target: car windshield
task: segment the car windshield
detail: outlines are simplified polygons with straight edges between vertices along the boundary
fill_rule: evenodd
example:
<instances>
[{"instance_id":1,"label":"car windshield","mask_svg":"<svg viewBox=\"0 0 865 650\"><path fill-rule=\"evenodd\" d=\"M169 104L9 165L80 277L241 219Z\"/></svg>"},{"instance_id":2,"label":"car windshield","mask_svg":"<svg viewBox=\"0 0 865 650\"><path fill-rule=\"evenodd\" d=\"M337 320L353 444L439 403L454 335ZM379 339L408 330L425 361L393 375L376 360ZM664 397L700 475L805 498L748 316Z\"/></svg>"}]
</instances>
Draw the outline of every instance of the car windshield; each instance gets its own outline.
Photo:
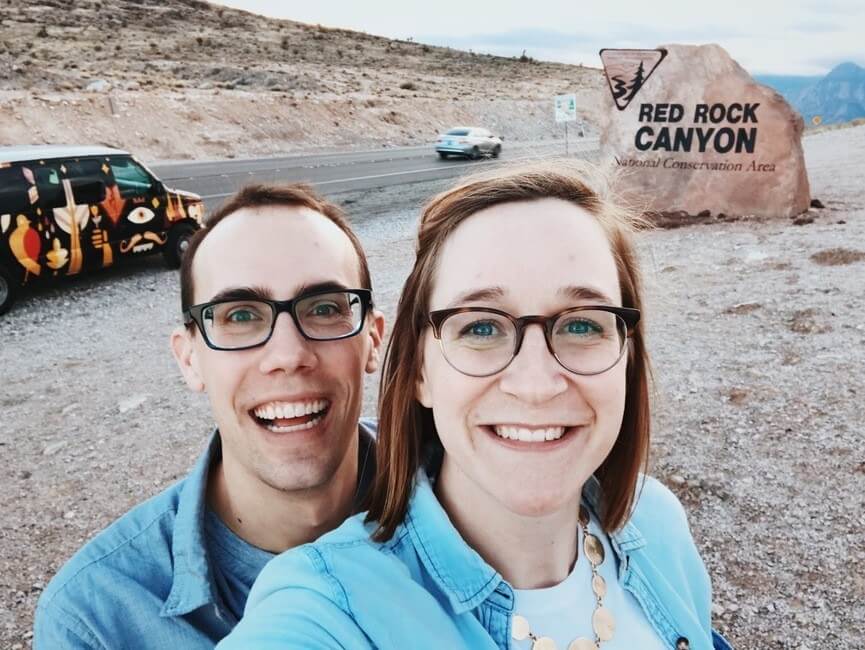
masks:
<instances>
[{"instance_id":1,"label":"car windshield","mask_svg":"<svg viewBox=\"0 0 865 650\"><path fill-rule=\"evenodd\" d=\"M464 136L469 134L469 129L461 128L456 128L448 131L445 135Z\"/></svg>"}]
</instances>

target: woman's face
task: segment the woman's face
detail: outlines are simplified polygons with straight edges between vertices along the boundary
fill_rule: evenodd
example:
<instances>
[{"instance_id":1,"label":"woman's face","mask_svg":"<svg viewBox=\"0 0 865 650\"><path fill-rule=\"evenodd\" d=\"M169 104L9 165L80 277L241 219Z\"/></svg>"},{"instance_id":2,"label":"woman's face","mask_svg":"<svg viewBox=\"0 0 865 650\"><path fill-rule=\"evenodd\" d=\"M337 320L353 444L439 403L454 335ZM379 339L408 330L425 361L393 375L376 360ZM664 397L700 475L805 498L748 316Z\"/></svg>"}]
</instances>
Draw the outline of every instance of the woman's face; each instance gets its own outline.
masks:
<instances>
[{"instance_id":1,"label":"woman's face","mask_svg":"<svg viewBox=\"0 0 865 650\"><path fill-rule=\"evenodd\" d=\"M477 502L476 496L523 516L541 516L575 504L586 479L596 470L612 448L621 424L625 402L626 354L605 373L584 377L564 369L548 351L541 325L527 327L520 351L507 368L489 377L471 377L456 371L445 359L430 327L422 338L424 362L417 390L419 402L431 409L445 453L442 475L451 494ZM573 204L556 198L503 204L476 213L459 225L442 247L430 302L430 310L472 306L496 308L515 316L534 315L549 316L574 306L594 304L622 305L615 263L605 234L592 215ZM548 441L513 440L543 430ZM479 334L490 333L482 325Z\"/></svg>"}]
</instances>

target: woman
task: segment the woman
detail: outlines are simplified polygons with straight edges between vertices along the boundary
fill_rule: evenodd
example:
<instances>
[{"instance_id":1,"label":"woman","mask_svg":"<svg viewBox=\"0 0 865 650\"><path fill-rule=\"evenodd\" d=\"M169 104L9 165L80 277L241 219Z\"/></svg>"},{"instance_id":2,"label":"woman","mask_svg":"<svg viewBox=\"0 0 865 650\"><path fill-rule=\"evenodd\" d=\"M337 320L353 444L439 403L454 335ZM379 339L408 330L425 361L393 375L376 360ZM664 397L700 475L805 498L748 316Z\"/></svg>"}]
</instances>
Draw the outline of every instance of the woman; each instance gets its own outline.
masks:
<instances>
[{"instance_id":1,"label":"woman","mask_svg":"<svg viewBox=\"0 0 865 650\"><path fill-rule=\"evenodd\" d=\"M378 478L369 500L369 510L313 544L285 553L267 566L253 588L244 619L219 648L392 648L673 649L683 639L692 650L730 647L710 627L710 584L678 501L662 484L639 473L646 464L649 440L648 362L640 319L641 293L630 215L594 190L587 170L558 162L504 170L468 181L434 198L425 208L419 230L416 262L402 293L383 372L379 407Z\"/></svg>"}]
</instances>

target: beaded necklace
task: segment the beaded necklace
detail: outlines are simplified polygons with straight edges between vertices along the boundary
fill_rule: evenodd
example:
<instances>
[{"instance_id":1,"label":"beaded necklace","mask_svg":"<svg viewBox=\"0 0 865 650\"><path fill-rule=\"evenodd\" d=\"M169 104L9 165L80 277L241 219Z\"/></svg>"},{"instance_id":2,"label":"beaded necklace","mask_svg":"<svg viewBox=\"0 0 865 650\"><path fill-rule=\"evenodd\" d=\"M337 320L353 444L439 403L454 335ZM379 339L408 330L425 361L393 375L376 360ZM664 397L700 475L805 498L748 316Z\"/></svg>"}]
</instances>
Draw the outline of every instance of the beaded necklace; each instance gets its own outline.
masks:
<instances>
[{"instance_id":1,"label":"beaded necklace","mask_svg":"<svg viewBox=\"0 0 865 650\"><path fill-rule=\"evenodd\" d=\"M589 516L588 511L581 505L579 517L584 539L584 552L590 563L592 572L591 584L596 600L595 609L592 616L592 626L595 636L594 640L583 637L576 638L567 646L567 650L599 650L602 643L612 639L615 628L615 621L611 611L603 606L603 599L606 594L606 582L598 572L598 568L606 558L602 542L588 531ZM528 639L532 641L531 650L559 650L556 642L550 637L538 636L532 632L530 624L526 618L515 614L512 623L512 638L517 641Z\"/></svg>"}]
</instances>

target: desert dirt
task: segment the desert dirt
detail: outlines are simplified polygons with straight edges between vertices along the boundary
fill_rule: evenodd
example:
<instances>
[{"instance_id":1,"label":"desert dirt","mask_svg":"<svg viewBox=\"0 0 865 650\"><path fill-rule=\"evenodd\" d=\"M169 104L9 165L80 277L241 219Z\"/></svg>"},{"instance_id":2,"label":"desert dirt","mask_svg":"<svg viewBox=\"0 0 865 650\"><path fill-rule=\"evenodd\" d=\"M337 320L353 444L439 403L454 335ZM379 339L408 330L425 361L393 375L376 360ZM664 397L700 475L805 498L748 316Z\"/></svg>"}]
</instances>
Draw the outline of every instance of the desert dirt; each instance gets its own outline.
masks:
<instances>
[{"instance_id":1,"label":"desert dirt","mask_svg":"<svg viewBox=\"0 0 865 650\"><path fill-rule=\"evenodd\" d=\"M639 245L646 275L648 335L656 379L652 472L679 494L714 583L714 624L741 649L861 648L865 608L865 449L862 442L862 396L865 392L865 326L860 318L865 304L865 195L855 170L865 169L865 127L806 137L805 147L814 195L827 206L800 227L785 219L697 225L640 234ZM153 258L29 294L0 324L4 350L0 471L5 485L0 502L0 647L29 648L32 611L42 588L65 559L114 518L186 473L208 436L212 423L206 399L188 392L170 358L167 335L178 322L178 277ZM412 237L420 204L442 184L426 183L339 196L369 254L379 304L390 319L412 256ZM375 413L376 377L367 382L364 413Z\"/></svg>"},{"instance_id":2,"label":"desert dirt","mask_svg":"<svg viewBox=\"0 0 865 650\"><path fill-rule=\"evenodd\" d=\"M647 325L656 378L652 472L679 495L714 582L713 624L740 649L862 648L865 611L865 465L862 401L865 390L865 190L865 126L810 134L803 140L813 195L826 205L796 220L756 220L706 223L640 234L639 243L647 281ZM357 148L426 143L438 130L465 121L485 125L513 140L543 139L562 135L552 119L551 95L577 91L583 116L592 125L602 80L599 70L483 56L259 17L195 2L19 2L0 3L0 143L95 142L128 148L148 160L220 158L330 148ZM213 427L206 399L187 392L168 352L168 334L179 321L178 276L152 257L93 276L30 291L0 323L0 364L5 382L0 401L0 648L30 648L33 607L49 578L74 551L117 516L187 473ZM390 319L412 256L412 237L420 204L443 184L435 182L338 195L369 253L378 301ZM364 413L374 415L377 377L367 382ZM87 92L88 85L101 79L106 88Z\"/></svg>"}]
</instances>

